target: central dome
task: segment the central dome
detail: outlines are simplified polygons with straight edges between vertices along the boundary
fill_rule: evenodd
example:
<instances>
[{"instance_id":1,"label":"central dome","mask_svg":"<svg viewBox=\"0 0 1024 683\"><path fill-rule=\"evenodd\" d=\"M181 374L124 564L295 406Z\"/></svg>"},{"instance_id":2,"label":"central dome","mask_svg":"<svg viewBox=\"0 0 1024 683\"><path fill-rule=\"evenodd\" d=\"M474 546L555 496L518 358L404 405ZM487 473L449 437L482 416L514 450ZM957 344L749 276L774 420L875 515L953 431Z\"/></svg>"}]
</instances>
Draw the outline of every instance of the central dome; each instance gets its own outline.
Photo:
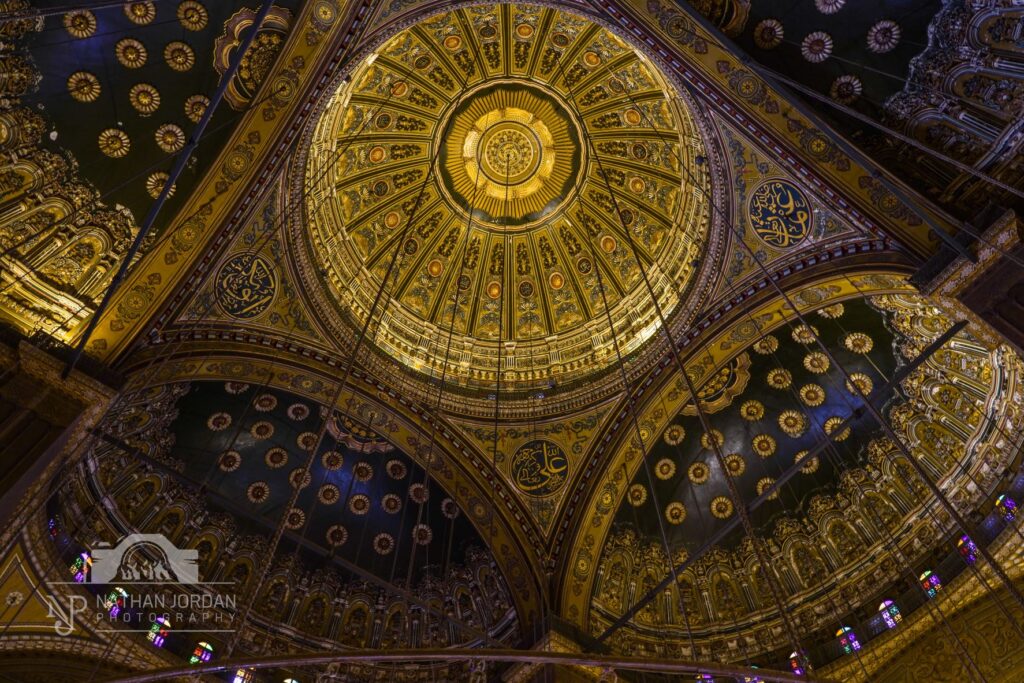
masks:
<instances>
[{"instance_id":1,"label":"central dome","mask_svg":"<svg viewBox=\"0 0 1024 683\"><path fill-rule=\"evenodd\" d=\"M657 315L640 275L646 269L667 315L688 311L697 268L707 252L710 184L703 132L694 114L651 61L608 30L585 17L533 5L472 6L427 18L393 36L338 83L332 96L325 99L310 135L309 152L300 186L308 220L300 228L308 243L308 266L323 277L318 296L328 325L348 336L364 324L391 263L395 263L374 315L373 344L417 375L445 376L450 386L493 393L500 366L503 392L547 386L576 386L615 363L613 337L624 355L635 352L660 329ZM614 325L614 338L604 308L606 299Z\"/></svg>"}]
</instances>

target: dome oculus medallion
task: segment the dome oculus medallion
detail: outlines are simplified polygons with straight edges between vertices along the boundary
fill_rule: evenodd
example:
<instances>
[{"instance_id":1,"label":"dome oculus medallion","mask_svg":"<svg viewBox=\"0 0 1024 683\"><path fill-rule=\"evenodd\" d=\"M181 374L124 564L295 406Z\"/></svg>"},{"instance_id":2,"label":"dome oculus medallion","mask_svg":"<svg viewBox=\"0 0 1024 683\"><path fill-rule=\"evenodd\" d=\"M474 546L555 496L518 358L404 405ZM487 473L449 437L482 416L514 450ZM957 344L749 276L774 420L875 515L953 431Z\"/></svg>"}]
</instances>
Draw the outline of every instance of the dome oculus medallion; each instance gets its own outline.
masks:
<instances>
[{"instance_id":1,"label":"dome oculus medallion","mask_svg":"<svg viewBox=\"0 0 1024 683\"><path fill-rule=\"evenodd\" d=\"M646 270L668 316L690 310L698 268L708 250L710 174L700 119L651 61L608 30L586 18L540 6L501 4L464 8L425 19L391 37L344 78L322 105L312 128L305 168L292 190L305 195L304 260L316 276L312 293L337 331L349 331L363 325L392 262L385 295L375 312L377 349L420 375L438 375L447 356L447 383L464 389L493 390L500 347L503 388L577 384L614 364L615 353L603 302L607 301L622 354L634 352L659 331L659 321L640 274Z\"/></svg>"}]
</instances>

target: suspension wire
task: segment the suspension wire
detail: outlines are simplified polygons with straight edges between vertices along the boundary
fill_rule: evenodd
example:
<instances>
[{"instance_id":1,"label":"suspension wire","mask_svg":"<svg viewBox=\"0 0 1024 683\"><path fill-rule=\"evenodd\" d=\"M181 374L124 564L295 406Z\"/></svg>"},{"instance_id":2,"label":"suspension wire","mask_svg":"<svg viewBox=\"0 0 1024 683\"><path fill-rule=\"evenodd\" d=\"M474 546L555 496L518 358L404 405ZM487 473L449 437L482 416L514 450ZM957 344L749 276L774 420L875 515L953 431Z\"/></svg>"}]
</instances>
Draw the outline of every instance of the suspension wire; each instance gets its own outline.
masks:
<instances>
[{"instance_id":1,"label":"suspension wire","mask_svg":"<svg viewBox=\"0 0 1024 683\"><path fill-rule=\"evenodd\" d=\"M668 339L672 354L695 405L699 419L721 469L728 471L722 449L703 407L699 396L680 356L673 335L665 317L660 303L643 266L643 260L621 211L618 201L589 132L583 127L583 134L597 164L599 174L603 178L617 216L625 234L645 287L656 311L661 325ZM745 533L749 538L763 567L768 565L763 548L756 537L745 506L733 479L725 477L734 507L738 508ZM780 594L777 575L766 570L765 574L769 581L777 607L783 619L785 630L795 650L800 651L799 639ZM572 106L577 116L582 118L573 89L567 78L559 55L555 60L569 91Z\"/></svg>"},{"instance_id":2,"label":"suspension wire","mask_svg":"<svg viewBox=\"0 0 1024 683\"><path fill-rule=\"evenodd\" d=\"M424 471L423 486L429 493L429 483L434 480L429 476L429 471L436 468L434 453L436 442L437 423L443 410L443 399L455 323L459 306L460 288L460 281L465 269L465 261L472 230L478 187L474 185L465 230L465 236L457 258L451 261L460 263L458 272L451 281L453 303L441 373L437 394L435 410L436 414L430 421L429 447L424 460ZM406 576L406 585L411 587L415 551L410 556ZM445 566L450 559L452 539L454 532L454 519L451 519L451 533L448 539L448 548ZM422 521L424 505L419 505L414 530ZM410 470L409 478L413 478ZM397 565L397 553L395 561Z\"/></svg>"},{"instance_id":3,"label":"suspension wire","mask_svg":"<svg viewBox=\"0 0 1024 683\"><path fill-rule=\"evenodd\" d=\"M775 79L818 101L822 102L847 115L911 146L919 151L927 153L963 172L973 176L1020 198L1024 198L1024 192L1017 188L987 173L936 150L930 148L911 136L888 127L872 118L844 104L831 99L776 71L759 63L758 68L770 74Z\"/></svg>"},{"instance_id":4,"label":"suspension wire","mask_svg":"<svg viewBox=\"0 0 1024 683\"><path fill-rule=\"evenodd\" d=\"M253 19L252 28L242 40L209 104L190 135L189 141L177 155L175 162L158 196L152 205L130 247L108 287L97 309L90 320L62 374L62 378L66 379L81 357L102 315L106 310L124 278L135 257L156 220L174 185L192 154L225 94L228 86L237 72L242 62L242 58L254 41L263 23L273 6L272 0L264 0L262 7Z\"/></svg>"},{"instance_id":5,"label":"suspension wire","mask_svg":"<svg viewBox=\"0 0 1024 683\"><path fill-rule=\"evenodd\" d=\"M889 527L885 524L880 515L871 505L863 506L873 517L871 521L875 532L885 546L896 551L905 568L905 574L912 586L916 578L910 559L905 553ZM940 606L926 601L930 615L934 623L943 625L949 632L961 653L968 661L979 677L984 681L984 677L957 634L947 620ZM808 416L810 422L824 447L823 453L837 470L848 471L836 451L835 443L830 435L825 432L823 424ZM855 415L856 411L847 399L834 379L827 379L827 372L822 381L827 381L847 405L850 415ZM859 478L854 475L851 479L862 500L866 500L867 496ZM866 681L870 678L862 660L860 650L854 650ZM747 317L754 325L759 334L765 331L748 310ZM783 484L791 496L799 502L792 488L791 480L786 480ZM775 350L770 353L778 367L784 367ZM834 609L834 604L827 588L825 595L839 619L839 611ZM843 424L833 432L840 435L848 428ZM799 397L791 384L790 392L799 405ZM840 587L837 577L833 575L832 582L837 591ZM847 599L847 612L852 613L856 612ZM783 324L796 331L790 319ZM808 455L799 462L808 463L813 461ZM894 389L899 385L894 381L889 382ZM840 627L845 626L840 622Z\"/></svg>"},{"instance_id":6,"label":"suspension wire","mask_svg":"<svg viewBox=\"0 0 1024 683\"><path fill-rule=\"evenodd\" d=\"M0 24L33 18L54 16L77 11L95 11L122 7L126 4L124 0L100 0L96 2L86 2L42 9L27 9L10 12L6 17L0 19ZM170 5L172 0L152 0L153 2L165 5Z\"/></svg>"},{"instance_id":7,"label":"suspension wire","mask_svg":"<svg viewBox=\"0 0 1024 683\"><path fill-rule=\"evenodd\" d=\"M286 221L288 215L286 210L282 209L269 227L264 233L250 248L245 254L251 255L259 252L278 229L274 223ZM348 136L347 144L341 145L334 157L317 177L322 178L332 168L334 163L346 152L359 136L359 133ZM93 447L97 434L94 433L88 440L78 443L65 459L72 460L80 450L87 450ZM151 379L160 368L157 363L160 359L159 354L155 354L137 374L148 372ZM127 400L127 395L119 395L115 401L108 407L98 422L122 407ZM197 316L193 326L199 326L206 314L213 308L214 302L212 299L206 303L201 313ZM203 287L213 273L213 269L209 269L200 279L195 287L197 291ZM181 335L181 339L175 344L174 348L180 348L186 341L187 335ZM378 106L378 112L390 99L394 91L390 91L385 101ZM281 265L277 256L272 254L273 261L272 266L280 267ZM60 475L60 471L56 470L50 477L50 482ZM168 363L175 352L173 348L164 361ZM310 190L306 189L302 194L301 199L308 197ZM366 128L367 123L365 121L360 131ZM48 496L47 500L54 495L55 491ZM193 216L199 213L201 209L194 212ZM196 373L200 372L197 365ZM148 383L148 378L142 384ZM25 505L20 510L24 511ZM4 631L0 631L1 636Z\"/></svg>"},{"instance_id":8,"label":"suspension wire","mask_svg":"<svg viewBox=\"0 0 1024 683\"><path fill-rule=\"evenodd\" d=\"M435 165L441 148L440 144L434 153L408 220L399 238L395 242L395 248L383 278L374 298L373 303L359 334L355 347L346 364L345 372L328 408L328 418L324 420L317 436L316 445L311 449L299 481L304 480L309 474L315 454L321 447L329 422L329 416L334 412L351 376L354 365L378 306L382 298L409 230L418 214L427 185L433 174ZM293 506L302 487L296 486L293 490L288 504L275 532L270 548L267 561L262 564L260 575L252 594L245 602L239 623L244 624L270 567L270 563L282 536L288 512ZM227 647L229 656L240 640L243 629L239 628ZM455 107L461 102L466 91L466 84L463 79ZM345 417L349 418L349 405L345 406Z\"/></svg>"},{"instance_id":9,"label":"suspension wire","mask_svg":"<svg viewBox=\"0 0 1024 683\"><path fill-rule=\"evenodd\" d=\"M5 258L29 243L44 236L46 232L67 224L81 213L100 204L135 180L156 169L174 158L178 152L174 152L163 156L157 161L79 207L75 207L69 214L20 239L0 252L0 259ZM231 126L247 113L285 90L285 85L254 102L245 109L235 113L211 129L207 136L211 136ZM171 236L166 231L147 249L152 250L168 240ZM198 214L197 210L183 220L171 231L171 235ZM197 140L197 148L205 141L208 137ZM13 283L0 290L0 294L4 293ZM44 188L57 182L50 181ZM15 280L20 281L24 275Z\"/></svg>"},{"instance_id":10,"label":"suspension wire","mask_svg":"<svg viewBox=\"0 0 1024 683\"><path fill-rule=\"evenodd\" d=\"M844 64L850 65L867 72L871 72L919 90L929 92L968 107L976 106L971 101L960 96L953 92L946 92L925 83L913 82L906 78L841 56L833 53L828 57ZM782 41L801 50L801 44L784 38ZM881 103L873 102L880 110L884 108ZM927 48L927 45L921 47Z\"/></svg>"},{"instance_id":11,"label":"suspension wire","mask_svg":"<svg viewBox=\"0 0 1024 683\"><path fill-rule=\"evenodd\" d=\"M917 474L936 497L947 512L965 534L969 534L966 522L933 481L918 461L914 458L905 444L900 440L877 408L870 402L857 385L852 384L857 390L857 394L885 432L909 461ZM740 230L723 215L723 222L736 236L735 240L745 249L753 262L787 305L791 308L802 324L807 324L800 310L776 281L750 245L746 243ZM1002 567L985 547L979 545L979 551L996 573L1000 580L1021 606L1024 606L1024 597L1008 577ZM831 350L816 337L815 341L829 361L840 369L846 381L853 383L846 368L838 364ZM687 165L680 161L680 166L688 175L690 180L702 193L706 193ZM654 132L661 137L660 131L641 108L637 108ZM717 214L721 210L710 196L709 204ZM677 355L677 348L673 342L672 347L673 353ZM632 245L632 238L627 229L626 233ZM626 94L632 101L632 97L627 90ZM646 273L642 273L647 282Z\"/></svg>"},{"instance_id":12,"label":"suspension wire","mask_svg":"<svg viewBox=\"0 0 1024 683\"><path fill-rule=\"evenodd\" d=\"M821 126L836 144L861 165L878 181L908 207L913 207L921 218L928 224L940 239L962 257L974 262L977 258L933 221L928 212L919 209L900 188L887 179L884 172L878 167L868 155L833 131L828 126ZM770 84L778 78L786 78L736 48L727 48L720 42L686 27L680 27L681 31L697 39L705 41L724 51L737 55L744 65L761 72L759 75ZM956 228L1020 265L1024 265L1020 260L1001 246L985 237L982 230L976 230L965 221L958 221ZM971 166L966 172L981 180L992 183L1001 183L998 179L992 178ZM942 161L955 162L934 149L917 146L921 151ZM895 136L902 135L897 131L891 129L876 121L869 119L869 124L883 132ZM836 103L826 99L826 103L834 107L841 106ZM824 97L811 90L813 97L820 99ZM681 5L682 10L692 13L685 5ZM701 18L694 18L697 23L703 23ZM783 89L776 87L780 93L785 93ZM686 84L687 88L692 90L692 85ZM1010 190L1018 194L1017 190Z\"/></svg>"},{"instance_id":13,"label":"suspension wire","mask_svg":"<svg viewBox=\"0 0 1024 683\"><path fill-rule=\"evenodd\" d=\"M941 375L945 381L959 393L962 399L975 405L975 401L969 396L961 386L947 375L945 370L936 364L929 366L934 371ZM990 415L982 413L987 421L1006 439L1011 443L1016 443L1019 439L1007 434L996 414ZM979 491L984 489L967 467L965 462L958 462L957 469L966 476L978 487ZM846 276L847 280L864 299L868 297L856 282ZM1024 535L1018 525L1007 525L1024 541ZM875 370L884 378L885 374L875 365ZM972 408L980 413L982 412L975 407ZM846 332L845 328L840 323L840 327ZM941 310L940 306L935 306Z\"/></svg>"}]
</instances>

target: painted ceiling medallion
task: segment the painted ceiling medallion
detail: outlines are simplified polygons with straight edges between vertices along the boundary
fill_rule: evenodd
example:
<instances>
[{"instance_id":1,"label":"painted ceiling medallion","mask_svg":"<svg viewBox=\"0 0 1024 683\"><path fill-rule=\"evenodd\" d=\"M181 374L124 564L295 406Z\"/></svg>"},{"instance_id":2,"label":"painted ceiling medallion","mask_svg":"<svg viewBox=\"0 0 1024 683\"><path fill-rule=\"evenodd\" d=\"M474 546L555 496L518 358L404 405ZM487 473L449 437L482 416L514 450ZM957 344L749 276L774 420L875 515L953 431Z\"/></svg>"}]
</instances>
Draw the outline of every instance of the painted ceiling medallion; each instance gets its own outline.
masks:
<instances>
[{"instance_id":1,"label":"painted ceiling medallion","mask_svg":"<svg viewBox=\"0 0 1024 683\"><path fill-rule=\"evenodd\" d=\"M766 335L757 341L753 346L754 351L762 355L770 355L778 350L779 346L779 340L775 337L771 335Z\"/></svg>"},{"instance_id":2,"label":"painted ceiling medallion","mask_svg":"<svg viewBox=\"0 0 1024 683\"><path fill-rule=\"evenodd\" d=\"M321 154L310 154L304 172L305 191L328 201L309 202L310 260L327 274L323 286L315 294L332 313L326 324L348 327L367 318L388 254L384 232L395 232L409 246L390 296L394 319L374 340L381 350L424 379L441 374L444 358L423 350L447 344L454 290L467 291L457 304L452 345L463 350L445 371L452 384L478 398L493 390L494 356L500 334L510 357L502 388L576 387L615 360L595 347L594 328L606 323L594 271L601 267L610 311L623 348L638 349L661 326L655 308L636 305L645 292L640 268L656 268L680 286L664 293L661 311L670 318L690 309L686 302L697 275L695 254L704 253L709 242L707 193L684 186L683 177L710 178L695 161L707 157L699 120L654 64L609 31L581 17L550 8L516 5L457 9L429 20L430 30L405 29L386 42L325 100L312 133L312 149L324 149L369 123L378 135L329 168ZM562 41L575 45L565 71L582 74L580 90L567 86L558 66L542 56ZM409 220L420 187L430 202L421 219ZM633 232L639 258L628 248L627 229ZM612 185L598 171L598 158ZM421 341L410 348L410 335Z\"/></svg>"},{"instance_id":3,"label":"painted ceiling medallion","mask_svg":"<svg viewBox=\"0 0 1024 683\"><path fill-rule=\"evenodd\" d=\"M740 413L743 418L748 421L757 421L763 418L765 411L764 405L759 401L752 399L744 402L740 407Z\"/></svg>"},{"instance_id":4,"label":"painted ceiling medallion","mask_svg":"<svg viewBox=\"0 0 1024 683\"><path fill-rule=\"evenodd\" d=\"M823 308L817 311L817 314L828 319L838 319L842 317L845 312L845 308L842 303L838 303Z\"/></svg>"},{"instance_id":5,"label":"painted ceiling medallion","mask_svg":"<svg viewBox=\"0 0 1024 683\"><path fill-rule=\"evenodd\" d=\"M667 480L672 478L676 471L676 466L675 462L667 458L663 458L656 463L655 468L655 475L662 480Z\"/></svg>"},{"instance_id":6,"label":"painted ceiling medallion","mask_svg":"<svg viewBox=\"0 0 1024 683\"><path fill-rule=\"evenodd\" d=\"M75 38L86 38L91 36L95 33L97 26L97 21L95 16L91 11L85 10L80 10L67 13L63 18L63 24L68 33Z\"/></svg>"},{"instance_id":7,"label":"painted ceiling medallion","mask_svg":"<svg viewBox=\"0 0 1024 683\"><path fill-rule=\"evenodd\" d=\"M93 74L87 71L78 71L71 74L67 80L67 88L71 96L76 100L80 102L93 102L97 100L101 92L101 87L99 79Z\"/></svg>"},{"instance_id":8,"label":"painted ceiling medallion","mask_svg":"<svg viewBox=\"0 0 1024 683\"><path fill-rule=\"evenodd\" d=\"M755 453L762 458L767 458L774 454L777 446L776 441L772 436L765 434L758 434L752 440L752 447Z\"/></svg>"},{"instance_id":9,"label":"painted ceiling medallion","mask_svg":"<svg viewBox=\"0 0 1024 683\"><path fill-rule=\"evenodd\" d=\"M253 483L248 487L246 492L248 500L253 503L259 504L268 500L270 495L270 487L266 482L258 481Z\"/></svg>"},{"instance_id":10,"label":"painted ceiling medallion","mask_svg":"<svg viewBox=\"0 0 1024 683\"><path fill-rule=\"evenodd\" d=\"M685 436L685 432L682 426L674 424L665 429L664 436L665 443L671 446L679 445Z\"/></svg>"},{"instance_id":11,"label":"painted ceiling medallion","mask_svg":"<svg viewBox=\"0 0 1024 683\"><path fill-rule=\"evenodd\" d=\"M138 25L146 25L151 23L156 17L156 8L154 2L150 1L140 1L136 2L129 2L124 5L124 13L129 20Z\"/></svg>"},{"instance_id":12,"label":"painted ceiling medallion","mask_svg":"<svg viewBox=\"0 0 1024 683\"><path fill-rule=\"evenodd\" d=\"M792 384L792 376L789 371L781 368L777 368L769 371L767 375L767 382L768 386L774 389L786 389Z\"/></svg>"},{"instance_id":13,"label":"painted ceiling medallion","mask_svg":"<svg viewBox=\"0 0 1024 683\"><path fill-rule=\"evenodd\" d=\"M819 12L828 15L836 13L845 6L847 0L815 0L815 5Z\"/></svg>"},{"instance_id":14,"label":"painted ceiling medallion","mask_svg":"<svg viewBox=\"0 0 1024 683\"><path fill-rule=\"evenodd\" d=\"M807 431L808 425L806 417L801 413L795 410L785 410L779 416L778 421L780 429L786 434L793 438L797 438L803 435Z\"/></svg>"},{"instance_id":15,"label":"painted ceiling medallion","mask_svg":"<svg viewBox=\"0 0 1024 683\"><path fill-rule=\"evenodd\" d=\"M210 103L209 99L205 96L201 95L192 95L185 101L184 110L185 116L194 123L198 123L202 117Z\"/></svg>"},{"instance_id":16,"label":"painted ceiling medallion","mask_svg":"<svg viewBox=\"0 0 1024 683\"><path fill-rule=\"evenodd\" d=\"M870 336L858 332L854 332L846 335L843 341L845 347L852 352L860 354L866 354L870 352L874 345L873 341Z\"/></svg>"},{"instance_id":17,"label":"painted ceiling medallion","mask_svg":"<svg viewBox=\"0 0 1024 683\"><path fill-rule=\"evenodd\" d=\"M852 432L849 426L839 430L845 421L843 417L834 416L829 418L824 422L823 427L824 432L831 437L835 442L840 442L848 438Z\"/></svg>"},{"instance_id":18,"label":"painted ceiling medallion","mask_svg":"<svg viewBox=\"0 0 1024 683\"><path fill-rule=\"evenodd\" d=\"M801 47L801 53L808 62L815 63L823 62L831 56L833 48L833 40L829 34L821 31L816 31L807 35L802 42Z\"/></svg>"},{"instance_id":19,"label":"painted ceiling medallion","mask_svg":"<svg viewBox=\"0 0 1024 683\"><path fill-rule=\"evenodd\" d=\"M130 140L126 132L116 128L110 128L101 132L98 139L98 144L101 151L106 155L113 158L121 158L127 155L130 149Z\"/></svg>"},{"instance_id":20,"label":"painted ceiling medallion","mask_svg":"<svg viewBox=\"0 0 1024 683\"><path fill-rule=\"evenodd\" d=\"M725 457L726 471L733 477L739 477L745 472L746 464L741 454L737 453L733 453Z\"/></svg>"},{"instance_id":21,"label":"painted ceiling medallion","mask_svg":"<svg viewBox=\"0 0 1024 683\"><path fill-rule=\"evenodd\" d=\"M710 474L710 469L707 464L700 462L695 462L688 468L687 475L690 481L696 485L700 485L708 481Z\"/></svg>"},{"instance_id":22,"label":"painted ceiling medallion","mask_svg":"<svg viewBox=\"0 0 1024 683\"><path fill-rule=\"evenodd\" d=\"M674 525L682 524L685 520L687 515L685 507L683 503L677 501L673 501L666 506L665 514L666 520L670 523Z\"/></svg>"},{"instance_id":23,"label":"painted ceiling medallion","mask_svg":"<svg viewBox=\"0 0 1024 683\"><path fill-rule=\"evenodd\" d=\"M175 124L167 123L158 127L155 132L155 140L158 147L164 152L170 154L181 150L186 142L185 135L181 128Z\"/></svg>"},{"instance_id":24,"label":"painted ceiling medallion","mask_svg":"<svg viewBox=\"0 0 1024 683\"><path fill-rule=\"evenodd\" d=\"M756 485L757 494L760 496L766 491L775 483L775 479L771 477L764 477L759 479ZM768 496L768 500L773 500L778 499L779 494L777 489Z\"/></svg>"},{"instance_id":25,"label":"painted ceiling medallion","mask_svg":"<svg viewBox=\"0 0 1024 683\"><path fill-rule=\"evenodd\" d=\"M852 394L857 395L859 394L870 395L873 389L873 382L869 376L863 373L852 373L849 380L846 381L846 389Z\"/></svg>"},{"instance_id":26,"label":"painted ceiling medallion","mask_svg":"<svg viewBox=\"0 0 1024 683\"><path fill-rule=\"evenodd\" d=\"M180 41L172 41L166 45L163 53L164 59L168 66L176 71L183 72L187 71L193 67L195 63L195 54L192 48L187 43Z\"/></svg>"},{"instance_id":27,"label":"painted ceiling medallion","mask_svg":"<svg viewBox=\"0 0 1024 683\"><path fill-rule=\"evenodd\" d=\"M311 472L307 471L302 467L298 467L293 469L289 474L288 478L290 486L293 488L303 489L309 486L312 482L312 477Z\"/></svg>"},{"instance_id":28,"label":"painted ceiling medallion","mask_svg":"<svg viewBox=\"0 0 1024 683\"><path fill-rule=\"evenodd\" d=\"M339 547L345 544L348 538L348 531L343 525L334 525L329 527L326 533L326 538L329 545L333 547Z\"/></svg>"},{"instance_id":29,"label":"painted ceiling medallion","mask_svg":"<svg viewBox=\"0 0 1024 683\"><path fill-rule=\"evenodd\" d=\"M155 199L159 197L166 183L169 178L169 174L161 171L150 174L147 178L145 185L147 194L151 197ZM172 184L170 188L167 196L172 198L176 189L176 185Z\"/></svg>"},{"instance_id":30,"label":"painted ceiling medallion","mask_svg":"<svg viewBox=\"0 0 1024 683\"><path fill-rule=\"evenodd\" d=\"M812 474L818 470L819 466L819 459L817 456L808 458L809 454L809 450L804 450L797 453L794 457L794 463L805 461L801 468L801 472L805 474Z\"/></svg>"},{"instance_id":31,"label":"painted ceiling medallion","mask_svg":"<svg viewBox=\"0 0 1024 683\"><path fill-rule=\"evenodd\" d=\"M395 544L393 536L387 533L380 533L375 536L373 543L373 547L375 552L381 555L386 555L391 553L394 548Z\"/></svg>"},{"instance_id":32,"label":"painted ceiling medallion","mask_svg":"<svg viewBox=\"0 0 1024 683\"><path fill-rule=\"evenodd\" d=\"M327 451L321 454L321 463L324 468L329 471L336 471L340 469L344 462L344 457L340 452L331 450L333 451Z\"/></svg>"},{"instance_id":33,"label":"painted ceiling medallion","mask_svg":"<svg viewBox=\"0 0 1024 683\"><path fill-rule=\"evenodd\" d=\"M806 355L803 361L804 367L809 371L816 374L823 374L827 372L830 366L830 362L827 356L821 352L815 351Z\"/></svg>"},{"instance_id":34,"label":"painted ceiling medallion","mask_svg":"<svg viewBox=\"0 0 1024 683\"><path fill-rule=\"evenodd\" d=\"M756 25L753 35L755 45L762 49L773 49L777 47L782 43L784 36L784 28L782 23L776 19L771 18L763 20Z\"/></svg>"},{"instance_id":35,"label":"painted ceiling medallion","mask_svg":"<svg viewBox=\"0 0 1024 683\"><path fill-rule=\"evenodd\" d=\"M630 504L636 507L643 505L646 501L648 496L647 489L641 484L634 484L629 488L627 496Z\"/></svg>"},{"instance_id":36,"label":"painted ceiling medallion","mask_svg":"<svg viewBox=\"0 0 1024 683\"><path fill-rule=\"evenodd\" d=\"M177 17L182 26L186 29L192 31L202 31L207 25L209 17L208 12L201 2L194 0L185 0L179 4L177 11Z\"/></svg>"},{"instance_id":37,"label":"painted ceiling medallion","mask_svg":"<svg viewBox=\"0 0 1024 683\"><path fill-rule=\"evenodd\" d=\"M125 38L118 41L115 45L115 55L121 65L133 69L142 67L146 62L148 54L144 45L138 40L131 38Z\"/></svg>"},{"instance_id":38,"label":"painted ceiling medallion","mask_svg":"<svg viewBox=\"0 0 1024 683\"><path fill-rule=\"evenodd\" d=\"M147 83L140 83L131 87L129 91L129 100L132 106L143 115L148 115L154 113L159 107L161 100L160 94L155 87Z\"/></svg>"},{"instance_id":39,"label":"painted ceiling medallion","mask_svg":"<svg viewBox=\"0 0 1024 683\"><path fill-rule=\"evenodd\" d=\"M412 536L416 544L421 545L428 545L433 538L433 532L428 525L421 523L413 527Z\"/></svg>"},{"instance_id":40,"label":"painted ceiling medallion","mask_svg":"<svg viewBox=\"0 0 1024 683\"><path fill-rule=\"evenodd\" d=\"M889 20L882 20L873 25L867 35L867 45L869 50L878 54L883 54L891 51L896 48L901 38L902 32L900 27L895 21Z\"/></svg>"},{"instance_id":41,"label":"painted ceiling medallion","mask_svg":"<svg viewBox=\"0 0 1024 683\"><path fill-rule=\"evenodd\" d=\"M809 407L816 407L822 405L825 400L825 391L820 385L814 384L807 384L800 388L799 395L802 402Z\"/></svg>"},{"instance_id":42,"label":"painted ceiling medallion","mask_svg":"<svg viewBox=\"0 0 1024 683\"><path fill-rule=\"evenodd\" d=\"M814 343L818 336L818 329L815 327L801 324L794 328L792 332L792 336L795 341L802 344L809 345Z\"/></svg>"},{"instance_id":43,"label":"painted ceiling medallion","mask_svg":"<svg viewBox=\"0 0 1024 683\"><path fill-rule=\"evenodd\" d=\"M850 104L857 100L862 93L863 89L863 85L859 78L853 75L848 74L839 77L834 80L830 89L830 96L835 100L843 104Z\"/></svg>"},{"instance_id":44,"label":"painted ceiling medallion","mask_svg":"<svg viewBox=\"0 0 1024 683\"><path fill-rule=\"evenodd\" d=\"M732 516L734 508L731 500L724 496L718 496L711 501L709 507L713 516L719 519L727 519Z\"/></svg>"}]
</instances>

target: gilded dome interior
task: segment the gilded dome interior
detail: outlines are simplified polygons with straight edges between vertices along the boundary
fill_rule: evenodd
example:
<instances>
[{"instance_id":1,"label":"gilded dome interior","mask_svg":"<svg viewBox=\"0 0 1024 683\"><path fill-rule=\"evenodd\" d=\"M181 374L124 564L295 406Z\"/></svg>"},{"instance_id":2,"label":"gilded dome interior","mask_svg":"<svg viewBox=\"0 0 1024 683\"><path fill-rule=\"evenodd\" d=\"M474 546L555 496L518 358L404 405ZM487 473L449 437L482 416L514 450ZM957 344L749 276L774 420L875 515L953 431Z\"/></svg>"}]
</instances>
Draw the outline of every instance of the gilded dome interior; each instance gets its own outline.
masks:
<instances>
[{"instance_id":1,"label":"gilded dome interior","mask_svg":"<svg viewBox=\"0 0 1024 683\"><path fill-rule=\"evenodd\" d=\"M709 185L703 139L694 114L652 62L604 28L578 15L534 6L505 4L466 8L436 16L400 32L368 57L337 87L314 129L304 179L311 261L327 273L326 297L350 324L362 325L393 259L383 318L374 338L379 349L414 370L439 377L448 357L447 380L455 386L488 389L494 386L500 348L503 384L510 389L573 383L607 367L615 360L604 297L623 353L635 351L659 329L658 317L640 279L640 266L650 273L666 314L678 312L707 243ZM688 187L692 178L700 179L703 189Z\"/></svg>"}]
</instances>

